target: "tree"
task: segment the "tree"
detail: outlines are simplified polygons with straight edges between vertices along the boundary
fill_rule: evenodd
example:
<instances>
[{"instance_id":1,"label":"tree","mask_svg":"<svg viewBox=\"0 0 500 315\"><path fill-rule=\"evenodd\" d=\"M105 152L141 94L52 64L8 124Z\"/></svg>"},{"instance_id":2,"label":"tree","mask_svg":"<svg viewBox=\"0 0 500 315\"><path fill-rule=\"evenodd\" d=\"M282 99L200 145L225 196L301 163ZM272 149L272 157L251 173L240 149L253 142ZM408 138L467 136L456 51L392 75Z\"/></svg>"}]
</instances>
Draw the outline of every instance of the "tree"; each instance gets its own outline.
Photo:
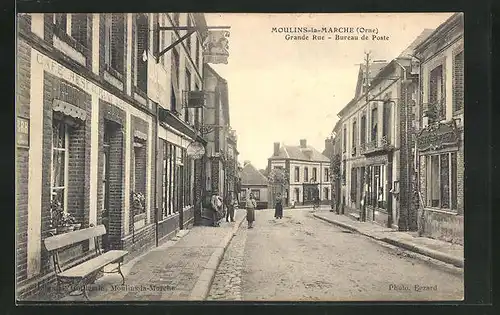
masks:
<instances>
[{"instance_id":1,"label":"tree","mask_svg":"<svg viewBox=\"0 0 500 315\"><path fill-rule=\"evenodd\" d=\"M269 183L269 185L271 189L271 200L275 199L276 195L276 194L280 193L283 197L285 189L288 185L289 181L289 175L287 171L283 169L279 168L275 169L272 169L269 173L268 177Z\"/></svg>"}]
</instances>

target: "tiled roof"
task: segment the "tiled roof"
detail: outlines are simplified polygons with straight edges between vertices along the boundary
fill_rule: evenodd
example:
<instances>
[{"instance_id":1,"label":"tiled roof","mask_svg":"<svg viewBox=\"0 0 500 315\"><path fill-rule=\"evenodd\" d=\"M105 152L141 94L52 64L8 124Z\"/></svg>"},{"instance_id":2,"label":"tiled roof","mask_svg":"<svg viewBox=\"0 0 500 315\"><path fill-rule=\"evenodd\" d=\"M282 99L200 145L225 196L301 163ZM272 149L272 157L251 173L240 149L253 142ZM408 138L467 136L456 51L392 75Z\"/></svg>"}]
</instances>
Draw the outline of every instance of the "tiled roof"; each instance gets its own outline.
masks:
<instances>
[{"instance_id":1,"label":"tiled roof","mask_svg":"<svg viewBox=\"0 0 500 315\"><path fill-rule=\"evenodd\" d=\"M250 163L248 163L243 167L241 175L241 184L244 185L268 185L268 179L257 169Z\"/></svg>"},{"instance_id":2,"label":"tiled roof","mask_svg":"<svg viewBox=\"0 0 500 315\"><path fill-rule=\"evenodd\" d=\"M329 162L328 158L311 146L307 146L311 153L310 157L307 153L306 153L304 149L299 146L283 145L280 148L279 154L271 156L270 159L281 159L304 160L308 160L318 162Z\"/></svg>"}]
</instances>

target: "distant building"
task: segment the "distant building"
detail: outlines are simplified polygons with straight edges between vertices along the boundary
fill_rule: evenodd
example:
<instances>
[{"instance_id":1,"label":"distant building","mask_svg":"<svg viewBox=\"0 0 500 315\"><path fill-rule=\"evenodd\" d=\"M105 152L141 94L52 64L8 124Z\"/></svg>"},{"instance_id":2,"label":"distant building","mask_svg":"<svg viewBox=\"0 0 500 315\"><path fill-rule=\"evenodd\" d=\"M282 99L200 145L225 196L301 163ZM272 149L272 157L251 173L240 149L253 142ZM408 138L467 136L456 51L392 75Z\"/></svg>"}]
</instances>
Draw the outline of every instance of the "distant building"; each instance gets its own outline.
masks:
<instances>
[{"instance_id":1,"label":"distant building","mask_svg":"<svg viewBox=\"0 0 500 315\"><path fill-rule=\"evenodd\" d=\"M307 141L303 138L298 146L286 145L282 145L279 143L274 143L273 155L268 160L268 169L283 168L288 173L288 186L283 197L285 198L285 204L289 205L292 200L297 204L312 204L316 196L324 203L328 203L331 197L330 174L330 159L312 147L307 145Z\"/></svg>"},{"instance_id":2,"label":"distant building","mask_svg":"<svg viewBox=\"0 0 500 315\"><path fill-rule=\"evenodd\" d=\"M243 168L241 172L241 187L239 199L240 201L240 207L244 207L246 200L247 193L252 193L257 201L257 205L259 209L264 209L268 207L268 179L256 168L248 161L245 161Z\"/></svg>"}]
</instances>

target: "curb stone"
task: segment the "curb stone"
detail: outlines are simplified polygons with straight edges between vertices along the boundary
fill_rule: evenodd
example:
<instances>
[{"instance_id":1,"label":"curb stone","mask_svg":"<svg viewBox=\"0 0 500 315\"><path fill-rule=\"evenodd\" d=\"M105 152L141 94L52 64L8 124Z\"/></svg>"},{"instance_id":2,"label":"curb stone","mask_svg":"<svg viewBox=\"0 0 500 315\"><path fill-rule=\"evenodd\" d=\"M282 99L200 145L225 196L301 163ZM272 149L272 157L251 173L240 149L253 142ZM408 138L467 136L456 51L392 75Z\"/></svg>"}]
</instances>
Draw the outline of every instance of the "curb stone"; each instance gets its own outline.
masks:
<instances>
[{"instance_id":1,"label":"curb stone","mask_svg":"<svg viewBox=\"0 0 500 315\"><path fill-rule=\"evenodd\" d=\"M190 295L189 300L195 300L202 301L206 299L209 293L213 280L215 277L217 269L224 256L225 251L229 245L231 240L236 233L245 218L245 215L238 221L234 223L236 223L233 228L223 240L220 245L211 256L207 264L201 274L192 291Z\"/></svg>"},{"instance_id":2,"label":"curb stone","mask_svg":"<svg viewBox=\"0 0 500 315\"><path fill-rule=\"evenodd\" d=\"M453 256L444 254L434 250L424 248L418 245L401 242L393 238L383 237L362 232L358 229L350 225L332 220L313 213L314 217L349 230L356 232L374 239L379 240L392 245L414 252L446 263L454 265L455 267L464 268L464 260Z\"/></svg>"}]
</instances>

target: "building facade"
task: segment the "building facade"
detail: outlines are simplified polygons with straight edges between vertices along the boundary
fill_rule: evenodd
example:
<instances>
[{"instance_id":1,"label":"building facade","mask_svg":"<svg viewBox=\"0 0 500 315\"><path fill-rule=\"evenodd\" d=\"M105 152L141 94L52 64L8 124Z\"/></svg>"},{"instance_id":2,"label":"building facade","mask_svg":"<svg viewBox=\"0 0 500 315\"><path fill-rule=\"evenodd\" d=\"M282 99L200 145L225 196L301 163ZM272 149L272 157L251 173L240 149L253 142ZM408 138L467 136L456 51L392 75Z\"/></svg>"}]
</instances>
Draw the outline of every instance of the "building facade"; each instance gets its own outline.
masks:
<instances>
[{"instance_id":1,"label":"building facade","mask_svg":"<svg viewBox=\"0 0 500 315\"><path fill-rule=\"evenodd\" d=\"M419 201L422 209L419 219L423 235L448 241L463 244L464 214L464 74L464 25L463 14L458 13L454 15L440 26L422 43L416 47L416 56L421 60L420 65L421 80L420 84L422 99L419 108L419 125L420 129L417 134L417 146L418 186Z\"/></svg>"},{"instance_id":2,"label":"building facade","mask_svg":"<svg viewBox=\"0 0 500 315\"><path fill-rule=\"evenodd\" d=\"M341 129L340 133L342 146L341 161L342 184L341 193L341 207L344 212L363 221L372 221L388 227L403 230L417 230L417 211L412 205L412 195L415 169L413 165L414 129L414 116L419 96L418 91L418 76L412 70L412 59L406 56L412 53L414 47L425 39L431 30L426 30L405 50L403 55L389 62L374 63L368 66L364 65L360 67L355 97L339 114Z\"/></svg>"},{"instance_id":3,"label":"building facade","mask_svg":"<svg viewBox=\"0 0 500 315\"><path fill-rule=\"evenodd\" d=\"M57 231L51 224L51 205L58 200L66 213L71 214L82 228L102 224L108 229L103 242L104 249L128 249L130 259L193 223L195 199L195 162L186 155L186 147L193 141L204 141L195 127L198 117L194 110L184 106L183 91L203 89L202 33L205 26L203 14L51 14L20 14L18 21L17 98L16 107L17 129L16 162L17 166L16 191L16 276L18 299L38 294L54 278L43 240ZM151 31L157 23L163 26L198 25L200 30L156 61L154 53L173 43L184 31L159 32L159 48ZM85 242L62 253L61 260L72 260L94 246L93 242ZM138 206L135 200L142 200Z\"/></svg>"},{"instance_id":4,"label":"building facade","mask_svg":"<svg viewBox=\"0 0 500 315\"><path fill-rule=\"evenodd\" d=\"M386 226L405 231L419 231L420 235L463 244L463 193L464 155L463 151L464 97L463 14L456 13L435 30L424 30L400 56L391 62L371 65L368 71L361 66L355 97L338 115L340 119L335 128L334 144L341 145L341 166L340 213L350 214L361 221L373 221Z\"/></svg>"},{"instance_id":5,"label":"building facade","mask_svg":"<svg viewBox=\"0 0 500 315\"><path fill-rule=\"evenodd\" d=\"M241 186L239 192L240 207L244 208L245 206L247 196L252 193L256 200L258 209L264 209L269 207L269 193L268 186L269 182L267 178L257 169L248 161L244 161L244 165L241 172Z\"/></svg>"},{"instance_id":6,"label":"building facade","mask_svg":"<svg viewBox=\"0 0 500 315\"><path fill-rule=\"evenodd\" d=\"M330 159L319 152L315 148L308 146L306 140L302 139L299 146L285 145L278 143L274 143L273 154L268 160L268 168L270 171L277 168L284 169L288 177L288 186L285 190L283 196L286 205L290 205L292 201L299 205L313 204L315 198L319 198L322 203L329 204L331 196L330 171ZM273 201L275 196L271 196Z\"/></svg>"}]
</instances>

